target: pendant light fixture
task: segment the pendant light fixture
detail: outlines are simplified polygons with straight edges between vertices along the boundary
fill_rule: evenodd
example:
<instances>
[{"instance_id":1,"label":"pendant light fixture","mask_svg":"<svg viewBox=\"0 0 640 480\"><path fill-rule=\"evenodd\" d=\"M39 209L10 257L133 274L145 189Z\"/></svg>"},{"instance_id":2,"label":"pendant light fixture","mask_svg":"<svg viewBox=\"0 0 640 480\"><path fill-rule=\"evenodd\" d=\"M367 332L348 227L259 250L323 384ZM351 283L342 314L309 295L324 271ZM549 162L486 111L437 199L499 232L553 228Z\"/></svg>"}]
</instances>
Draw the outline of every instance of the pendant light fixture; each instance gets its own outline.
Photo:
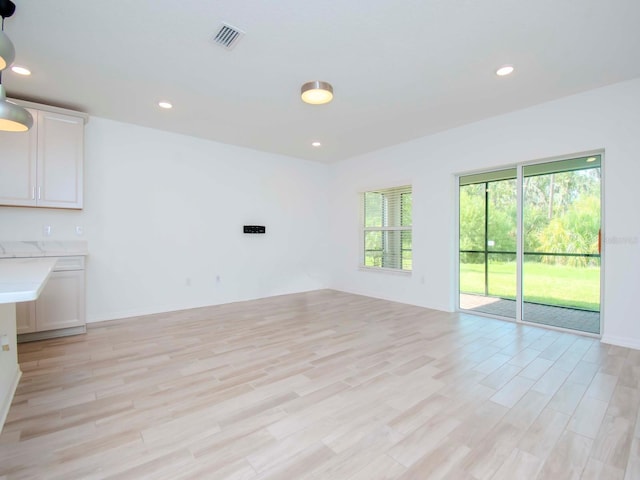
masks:
<instances>
[{"instance_id":1,"label":"pendant light fixture","mask_svg":"<svg viewBox=\"0 0 640 480\"><path fill-rule=\"evenodd\" d=\"M323 81L311 81L302 85L301 90L301 99L306 103L316 105L329 103L333 98L333 88L330 83Z\"/></svg>"},{"instance_id":2,"label":"pendant light fixture","mask_svg":"<svg viewBox=\"0 0 640 480\"><path fill-rule=\"evenodd\" d=\"M4 19L12 16L15 11L15 4L9 0L0 0L0 16L2 16L2 30L0 33L0 71L4 70L13 63L15 56L15 49L12 42L4 32Z\"/></svg>"},{"instance_id":3,"label":"pendant light fixture","mask_svg":"<svg viewBox=\"0 0 640 480\"><path fill-rule=\"evenodd\" d=\"M13 63L15 56L15 50L13 45L11 41L4 31L0 31L0 71L3 70ZM4 16L2 22L4 25Z\"/></svg>"},{"instance_id":4,"label":"pendant light fixture","mask_svg":"<svg viewBox=\"0 0 640 480\"><path fill-rule=\"evenodd\" d=\"M33 125L33 118L27 110L20 106L7 100L4 86L0 82L0 131L19 132L23 132L29 130Z\"/></svg>"},{"instance_id":5,"label":"pendant light fixture","mask_svg":"<svg viewBox=\"0 0 640 480\"><path fill-rule=\"evenodd\" d=\"M30 113L25 109L14 103L10 102L6 99L6 92L2 80L2 71L8 67L13 63L15 56L15 49L12 43L8 37L4 32L4 19L12 16L15 11L15 4L9 0L0 0L0 15L2 18L2 29L0 37L0 131L21 132L29 130L33 124L33 119Z\"/></svg>"}]
</instances>

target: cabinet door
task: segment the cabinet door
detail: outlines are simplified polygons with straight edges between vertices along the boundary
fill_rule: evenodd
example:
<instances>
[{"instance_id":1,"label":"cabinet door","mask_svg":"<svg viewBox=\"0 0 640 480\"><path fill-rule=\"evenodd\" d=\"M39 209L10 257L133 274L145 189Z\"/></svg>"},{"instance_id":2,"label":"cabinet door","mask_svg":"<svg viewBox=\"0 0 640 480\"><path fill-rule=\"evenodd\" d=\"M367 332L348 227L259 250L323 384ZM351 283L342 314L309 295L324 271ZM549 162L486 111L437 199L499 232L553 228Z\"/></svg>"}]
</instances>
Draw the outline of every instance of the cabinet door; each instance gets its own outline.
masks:
<instances>
[{"instance_id":1,"label":"cabinet door","mask_svg":"<svg viewBox=\"0 0 640 480\"><path fill-rule=\"evenodd\" d=\"M24 302L16 303L16 320L17 334L31 333L36 331L36 322L35 301L31 301L29 302Z\"/></svg>"},{"instance_id":2,"label":"cabinet door","mask_svg":"<svg viewBox=\"0 0 640 480\"><path fill-rule=\"evenodd\" d=\"M36 160L37 138L36 128L37 111L28 109L34 119L34 127L25 132L0 132L0 205L36 206Z\"/></svg>"},{"instance_id":3,"label":"cabinet door","mask_svg":"<svg viewBox=\"0 0 640 480\"><path fill-rule=\"evenodd\" d=\"M84 280L85 276L85 271L75 270L77 271L53 271L47 283L36 302L36 330L40 331L81 326L85 324Z\"/></svg>"},{"instance_id":4,"label":"cabinet door","mask_svg":"<svg viewBox=\"0 0 640 480\"><path fill-rule=\"evenodd\" d=\"M83 148L84 122L82 118L62 114L39 111L37 126L38 131L37 176L37 206L65 208L82 208L83 204L82 188L83 184Z\"/></svg>"}]
</instances>

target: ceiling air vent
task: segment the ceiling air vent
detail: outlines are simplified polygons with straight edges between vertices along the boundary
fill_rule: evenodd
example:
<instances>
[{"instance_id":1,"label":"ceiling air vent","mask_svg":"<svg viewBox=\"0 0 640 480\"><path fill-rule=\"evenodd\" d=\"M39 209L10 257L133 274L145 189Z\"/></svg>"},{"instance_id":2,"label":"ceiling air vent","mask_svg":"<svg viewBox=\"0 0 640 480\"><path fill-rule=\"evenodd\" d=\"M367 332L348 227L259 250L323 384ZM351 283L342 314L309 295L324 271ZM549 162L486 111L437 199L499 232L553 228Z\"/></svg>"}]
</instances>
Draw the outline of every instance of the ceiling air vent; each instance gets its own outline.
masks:
<instances>
[{"instance_id":1,"label":"ceiling air vent","mask_svg":"<svg viewBox=\"0 0 640 480\"><path fill-rule=\"evenodd\" d=\"M244 34L244 32L230 25L223 23L219 29L212 38L213 42L229 50L233 49Z\"/></svg>"}]
</instances>

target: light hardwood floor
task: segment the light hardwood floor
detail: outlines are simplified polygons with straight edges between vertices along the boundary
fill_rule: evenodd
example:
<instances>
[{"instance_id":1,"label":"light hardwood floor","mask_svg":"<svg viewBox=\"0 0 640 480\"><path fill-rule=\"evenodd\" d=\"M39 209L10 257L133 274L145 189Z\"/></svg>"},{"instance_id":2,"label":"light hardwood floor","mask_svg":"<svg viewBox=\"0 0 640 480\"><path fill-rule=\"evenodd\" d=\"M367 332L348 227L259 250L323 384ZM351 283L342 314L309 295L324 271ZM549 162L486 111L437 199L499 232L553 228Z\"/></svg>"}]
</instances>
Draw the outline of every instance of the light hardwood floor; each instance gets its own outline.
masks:
<instances>
[{"instance_id":1,"label":"light hardwood floor","mask_svg":"<svg viewBox=\"0 0 640 480\"><path fill-rule=\"evenodd\" d=\"M604 345L594 339L463 314L446 313L332 291L320 291L93 325L86 335L20 345L20 361L24 374L0 439L0 478L78 479L109 478L341 480L410 479L640 479L640 351Z\"/></svg>"}]
</instances>

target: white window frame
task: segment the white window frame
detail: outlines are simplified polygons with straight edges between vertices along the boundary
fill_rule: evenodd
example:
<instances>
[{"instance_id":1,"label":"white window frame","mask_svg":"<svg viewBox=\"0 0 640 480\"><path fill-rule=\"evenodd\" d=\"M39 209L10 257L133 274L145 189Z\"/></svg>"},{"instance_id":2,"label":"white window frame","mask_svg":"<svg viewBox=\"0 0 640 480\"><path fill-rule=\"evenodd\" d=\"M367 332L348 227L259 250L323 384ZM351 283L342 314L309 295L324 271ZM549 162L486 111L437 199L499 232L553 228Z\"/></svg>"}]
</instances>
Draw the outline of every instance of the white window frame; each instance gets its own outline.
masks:
<instances>
[{"instance_id":1,"label":"white window frame","mask_svg":"<svg viewBox=\"0 0 640 480\"><path fill-rule=\"evenodd\" d=\"M455 206L456 210L456 226L455 230L456 248L455 288L454 293L456 300L455 311L504 320L525 325L533 325L537 327L580 335L589 337L600 338L604 337L605 321L605 281L606 257L605 210L605 174L606 168L605 149L589 150L561 156L551 157L493 168L458 173L454 175L457 189ZM523 192L522 188L523 168L526 167L582 158L596 155L600 157L600 198L601 220L600 229L602 242L600 256L600 334L595 334L579 330L531 322L522 319L522 290L523 286L522 269L523 260L522 215ZM490 175L495 172L503 171L510 168L517 168L517 232L516 311L515 318L468 310L461 308L459 299L460 291L460 195L459 191L460 177L475 175Z\"/></svg>"},{"instance_id":2,"label":"white window frame","mask_svg":"<svg viewBox=\"0 0 640 480\"><path fill-rule=\"evenodd\" d=\"M401 199L397 201L395 207L396 211L397 222L393 221L393 225L374 227L365 227L365 197L367 193L396 194L400 199L402 194L412 194L412 185L400 185L402 186L389 187L365 190L359 193L360 222L359 249L359 267L361 270L382 272L406 275L411 275L413 269L402 269L402 239L397 247L400 254L396 257L398 260L398 266L379 266L365 265L365 237L367 232L374 232L378 231L383 232L407 231L412 233L412 225L401 226ZM412 239L411 252L413 252L413 237ZM390 212L385 212L385 218Z\"/></svg>"}]
</instances>

